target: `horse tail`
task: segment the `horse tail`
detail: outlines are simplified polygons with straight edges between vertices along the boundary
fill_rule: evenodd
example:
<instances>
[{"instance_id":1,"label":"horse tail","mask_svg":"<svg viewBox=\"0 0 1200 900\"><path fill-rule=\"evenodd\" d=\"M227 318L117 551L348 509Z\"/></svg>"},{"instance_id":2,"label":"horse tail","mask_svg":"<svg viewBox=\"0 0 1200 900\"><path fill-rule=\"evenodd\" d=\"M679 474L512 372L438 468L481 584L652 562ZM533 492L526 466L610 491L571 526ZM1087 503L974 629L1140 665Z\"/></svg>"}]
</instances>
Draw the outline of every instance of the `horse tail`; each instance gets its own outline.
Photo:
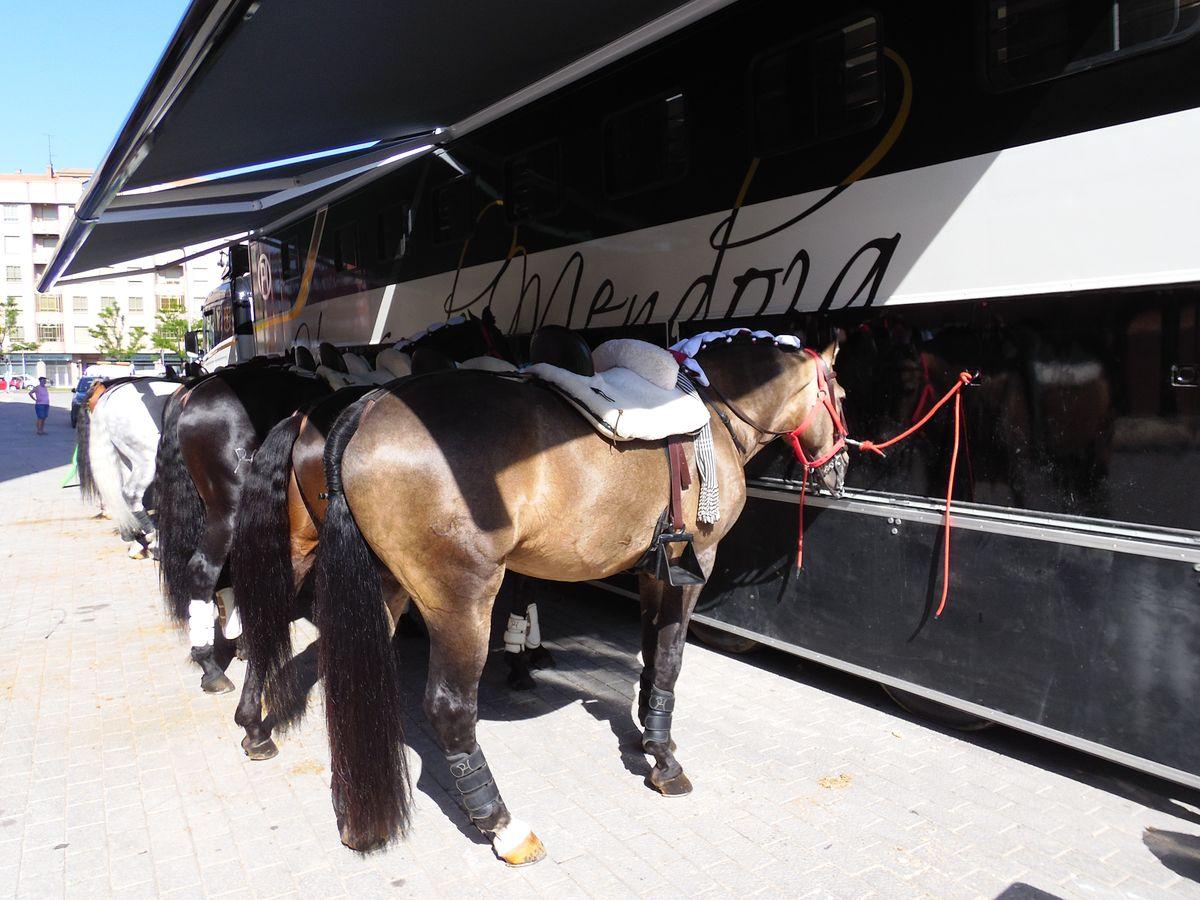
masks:
<instances>
[{"instance_id":1,"label":"horse tail","mask_svg":"<svg viewBox=\"0 0 1200 900\"><path fill-rule=\"evenodd\" d=\"M133 541L142 533L141 524L124 495L122 463L115 446L109 424L108 408L113 404L111 395L108 402L96 409L89 428L89 465L94 484L105 509L119 529L122 541Z\"/></svg>"},{"instance_id":2,"label":"horse tail","mask_svg":"<svg viewBox=\"0 0 1200 900\"><path fill-rule=\"evenodd\" d=\"M343 453L358 426L367 402L361 399L341 413L327 437L324 461L329 497L315 562L314 621L319 630L319 669L325 682L326 710L335 800L341 813L343 841L357 847L387 842L406 830L409 818L410 788L403 743L400 681L384 607L377 561L358 528L344 494L341 478Z\"/></svg>"},{"instance_id":3,"label":"horse tail","mask_svg":"<svg viewBox=\"0 0 1200 900\"><path fill-rule=\"evenodd\" d=\"M190 560L202 536L204 507L182 455L179 436L179 420L184 409L178 392L168 405L156 457L154 492L156 502L160 566L160 577L169 616L179 625L186 625L188 618L187 578Z\"/></svg>"},{"instance_id":4,"label":"horse tail","mask_svg":"<svg viewBox=\"0 0 1200 900\"><path fill-rule=\"evenodd\" d=\"M87 401L81 404L77 415L76 432L76 463L81 493L84 500L94 503L100 503L100 498L91 467L89 439L91 424L91 415Z\"/></svg>"},{"instance_id":5,"label":"horse tail","mask_svg":"<svg viewBox=\"0 0 1200 900\"><path fill-rule=\"evenodd\" d=\"M274 426L254 455L239 504L230 557L232 586L242 620L248 658L267 680L267 706L273 710L294 710L298 692L297 680L286 663L293 657L290 629L296 592L292 562L288 508L288 486L291 475L291 452L301 428L304 416L295 414Z\"/></svg>"}]
</instances>

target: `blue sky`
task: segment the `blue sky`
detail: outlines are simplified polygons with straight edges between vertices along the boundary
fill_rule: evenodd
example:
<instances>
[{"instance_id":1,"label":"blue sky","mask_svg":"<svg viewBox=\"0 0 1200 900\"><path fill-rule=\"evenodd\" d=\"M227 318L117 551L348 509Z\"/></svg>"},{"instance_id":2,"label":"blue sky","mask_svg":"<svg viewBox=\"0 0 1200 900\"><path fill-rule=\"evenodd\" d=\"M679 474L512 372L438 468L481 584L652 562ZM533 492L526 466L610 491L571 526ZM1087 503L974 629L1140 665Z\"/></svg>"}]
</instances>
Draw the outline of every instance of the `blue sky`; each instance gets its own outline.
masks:
<instances>
[{"instance_id":1,"label":"blue sky","mask_svg":"<svg viewBox=\"0 0 1200 900\"><path fill-rule=\"evenodd\" d=\"M113 140L188 4L183 0L0 0L0 172L43 171L48 163L46 133L50 133L56 167L96 168Z\"/></svg>"}]
</instances>

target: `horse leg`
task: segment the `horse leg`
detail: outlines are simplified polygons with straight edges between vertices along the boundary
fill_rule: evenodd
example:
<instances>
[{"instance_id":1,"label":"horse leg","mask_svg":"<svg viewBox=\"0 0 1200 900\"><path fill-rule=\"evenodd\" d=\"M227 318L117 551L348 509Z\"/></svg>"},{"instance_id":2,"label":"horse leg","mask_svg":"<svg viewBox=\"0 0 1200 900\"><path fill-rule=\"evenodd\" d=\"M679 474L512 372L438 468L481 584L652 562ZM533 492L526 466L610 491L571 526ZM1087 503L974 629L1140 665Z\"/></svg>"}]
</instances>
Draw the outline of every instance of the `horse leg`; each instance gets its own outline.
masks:
<instances>
[{"instance_id":1,"label":"horse leg","mask_svg":"<svg viewBox=\"0 0 1200 900\"><path fill-rule=\"evenodd\" d=\"M648 585L649 577L642 574L640 578L643 621L643 651L646 655L639 691L639 717L644 727L643 749L655 758L655 765L648 777L648 783L665 796L681 796L691 792L692 786L674 755L675 747L670 732L675 699L674 687L680 672L690 617L703 585L691 585L681 588L662 584ZM707 576L715 559L715 547L710 547L698 553L702 570Z\"/></svg>"},{"instance_id":2,"label":"horse leg","mask_svg":"<svg viewBox=\"0 0 1200 900\"><path fill-rule=\"evenodd\" d=\"M535 594L534 580L515 572L507 572L499 594L510 611L504 634L505 657L509 667L508 683L514 690L528 690L536 686L530 669L554 668L555 661L547 648L542 644L537 604L528 597Z\"/></svg>"},{"instance_id":3,"label":"horse leg","mask_svg":"<svg viewBox=\"0 0 1200 900\"><path fill-rule=\"evenodd\" d=\"M272 758L278 754L278 749L271 737L271 729L264 725L262 714L262 697L264 682L262 674L254 664L248 664L242 691L235 715L235 723L246 731L241 744L244 752L252 760L263 760Z\"/></svg>"},{"instance_id":4,"label":"horse leg","mask_svg":"<svg viewBox=\"0 0 1200 900\"><path fill-rule=\"evenodd\" d=\"M511 816L499 792L482 750L476 740L479 682L486 659L490 634L490 603L481 603L473 608L459 600L421 605L430 636L429 674L424 701L425 714L445 755L462 804L476 827L490 837L495 854L510 866L523 866L539 861L546 855L543 845L527 824Z\"/></svg>"},{"instance_id":5,"label":"horse leg","mask_svg":"<svg viewBox=\"0 0 1200 900\"><path fill-rule=\"evenodd\" d=\"M507 680L510 687L515 690L530 690L537 686L530 672L529 655L527 651L530 629L530 622L525 610L518 607L519 600L528 581L525 576L512 572L505 574L497 600L502 600L502 608L510 609L503 637L506 663L509 669Z\"/></svg>"},{"instance_id":6,"label":"horse leg","mask_svg":"<svg viewBox=\"0 0 1200 900\"><path fill-rule=\"evenodd\" d=\"M548 648L541 641L540 619L535 598L545 596L544 583L530 578L524 578L529 598L525 608L525 617L529 623L525 644L528 663L531 668L536 669L554 668L556 663Z\"/></svg>"},{"instance_id":7,"label":"horse leg","mask_svg":"<svg viewBox=\"0 0 1200 900\"><path fill-rule=\"evenodd\" d=\"M187 596L191 597L188 607L189 633L192 660L202 669L201 689L207 693L226 693L234 690L234 686L215 657L214 651L216 616L215 589L227 555L233 526L227 516L219 519L208 518L202 539L189 564Z\"/></svg>"}]
</instances>

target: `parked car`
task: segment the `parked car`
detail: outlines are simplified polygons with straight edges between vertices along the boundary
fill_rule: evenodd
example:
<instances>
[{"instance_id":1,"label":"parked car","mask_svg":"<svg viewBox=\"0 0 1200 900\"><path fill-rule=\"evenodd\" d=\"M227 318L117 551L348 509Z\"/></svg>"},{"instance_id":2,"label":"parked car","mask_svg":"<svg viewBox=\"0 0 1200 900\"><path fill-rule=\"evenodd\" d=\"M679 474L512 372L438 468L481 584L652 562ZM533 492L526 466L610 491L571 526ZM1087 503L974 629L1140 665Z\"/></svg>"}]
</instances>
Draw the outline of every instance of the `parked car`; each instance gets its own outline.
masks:
<instances>
[{"instance_id":1,"label":"parked car","mask_svg":"<svg viewBox=\"0 0 1200 900\"><path fill-rule=\"evenodd\" d=\"M76 386L71 405L70 414L70 423L72 427L76 427L80 408L85 401L88 393L93 383L97 378L94 376L83 376L79 380Z\"/></svg>"},{"instance_id":2,"label":"parked car","mask_svg":"<svg viewBox=\"0 0 1200 900\"><path fill-rule=\"evenodd\" d=\"M0 391L7 390L8 384L8 379L4 376L0 375Z\"/></svg>"},{"instance_id":3,"label":"parked car","mask_svg":"<svg viewBox=\"0 0 1200 900\"><path fill-rule=\"evenodd\" d=\"M32 388L35 380L29 376L23 375L14 375L8 382L7 390L13 391Z\"/></svg>"}]
</instances>

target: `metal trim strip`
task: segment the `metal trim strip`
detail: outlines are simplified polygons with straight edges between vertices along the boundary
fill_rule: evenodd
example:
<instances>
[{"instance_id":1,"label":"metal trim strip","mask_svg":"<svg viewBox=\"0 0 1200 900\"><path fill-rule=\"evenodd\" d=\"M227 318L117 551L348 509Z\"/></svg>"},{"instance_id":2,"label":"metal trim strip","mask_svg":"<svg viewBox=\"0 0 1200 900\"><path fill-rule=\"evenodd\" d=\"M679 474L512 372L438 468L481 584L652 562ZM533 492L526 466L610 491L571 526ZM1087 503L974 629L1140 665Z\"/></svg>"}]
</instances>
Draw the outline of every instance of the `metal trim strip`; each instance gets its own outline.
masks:
<instances>
[{"instance_id":1,"label":"metal trim strip","mask_svg":"<svg viewBox=\"0 0 1200 900\"><path fill-rule=\"evenodd\" d=\"M1089 754L1194 788L1200 788L1200 776L1147 759L971 702L814 651L734 626L697 613L692 619L702 624L757 641L765 645L848 673L910 692L961 711L1058 743Z\"/></svg>"},{"instance_id":2,"label":"metal trim strip","mask_svg":"<svg viewBox=\"0 0 1200 900\"><path fill-rule=\"evenodd\" d=\"M704 614L693 614L692 620L729 633L754 640L766 646L873 681L913 693L953 708L1116 763L1200 790L1200 776L1072 735L978 704L956 698L938 691L861 666L723 622ZM602 581L589 581L588 584L627 598L638 600L638 594Z\"/></svg>"},{"instance_id":3,"label":"metal trim strip","mask_svg":"<svg viewBox=\"0 0 1200 900\"><path fill-rule=\"evenodd\" d=\"M1088 522L1080 519L1061 519L1045 516L1015 514L1010 512L973 510L956 504L952 508L953 528L1002 534L1029 539L1149 557L1200 564L1200 539L1190 537L1187 532L1162 531L1124 527L1115 523ZM943 513L940 504L916 499L899 502L891 498L883 499L864 493L849 493L841 498L809 494L805 504L860 514L893 518L933 525L941 525ZM799 490L751 485L746 489L749 497L796 504L799 498Z\"/></svg>"}]
</instances>

